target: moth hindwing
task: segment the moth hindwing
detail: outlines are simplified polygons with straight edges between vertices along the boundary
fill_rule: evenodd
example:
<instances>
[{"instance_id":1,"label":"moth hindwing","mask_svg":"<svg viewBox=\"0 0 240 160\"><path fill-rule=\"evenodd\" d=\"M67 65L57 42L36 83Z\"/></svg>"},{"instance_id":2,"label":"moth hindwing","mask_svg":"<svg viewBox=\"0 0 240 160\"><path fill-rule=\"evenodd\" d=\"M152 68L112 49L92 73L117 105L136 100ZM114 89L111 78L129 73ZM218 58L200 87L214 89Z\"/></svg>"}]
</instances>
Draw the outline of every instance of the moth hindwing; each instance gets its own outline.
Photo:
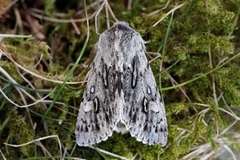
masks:
<instances>
[{"instance_id":1,"label":"moth hindwing","mask_svg":"<svg viewBox=\"0 0 240 160\"><path fill-rule=\"evenodd\" d=\"M124 124L127 130L130 132L131 136L136 137L137 140L150 145L158 144L163 146L166 145L168 133L167 122L165 111L165 107L159 92L151 69L145 55L146 50L145 47L144 42L139 33L129 27L128 23L124 22L116 22L111 28L102 33L95 47L96 55L92 65L86 87L80 107L75 130L77 144L80 146L87 146L95 144L107 139L117 128L117 124Z\"/></svg>"}]
</instances>

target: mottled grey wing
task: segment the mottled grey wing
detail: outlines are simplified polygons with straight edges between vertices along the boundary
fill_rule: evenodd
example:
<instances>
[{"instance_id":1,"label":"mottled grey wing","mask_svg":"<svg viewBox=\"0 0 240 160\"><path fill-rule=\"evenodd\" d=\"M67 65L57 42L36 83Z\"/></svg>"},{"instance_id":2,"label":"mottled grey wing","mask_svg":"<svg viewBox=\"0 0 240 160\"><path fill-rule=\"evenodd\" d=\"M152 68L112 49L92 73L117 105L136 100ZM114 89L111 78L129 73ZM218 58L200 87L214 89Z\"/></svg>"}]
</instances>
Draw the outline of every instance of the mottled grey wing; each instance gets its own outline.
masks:
<instances>
[{"instance_id":1,"label":"mottled grey wing","mask_svg":"<svg viewBox=\"0 0 240 160\"><path fill-rule=\"evenodd\" d=\"M80 146L88 146L102 141L107 139L108 137L112 135L113 129L115 128L116 124L119 120L119 116L120 110L117 106L115 99L115 94L116 88L114 84L116 78L114 69L111 67L106 65L104 61L98 53L97 54L88 78L87 87L84 93L82 102L80 106L79 112L76 125L76 132L75 130L77 144Z\"/></svg>"},{"instance_id":2,"label":"mottled grey wing","mask_svg":"<svg viewBox=\"0 0 240 160\"><path fill-rule=\"evenodd\" d=\"M145 55L144 49L139 49L134 53L130 53L135 55L132 60L131 65L127 64L124 64L123 80L123 87L124 97L125 103L122 109L122 113L121 117L127 128L132 136L137 138L137 140L150 145L157 144L164 146L166 145L168 132L167 123L164 104L158 91L154 77Z\"/></svg>"}]
</instances>

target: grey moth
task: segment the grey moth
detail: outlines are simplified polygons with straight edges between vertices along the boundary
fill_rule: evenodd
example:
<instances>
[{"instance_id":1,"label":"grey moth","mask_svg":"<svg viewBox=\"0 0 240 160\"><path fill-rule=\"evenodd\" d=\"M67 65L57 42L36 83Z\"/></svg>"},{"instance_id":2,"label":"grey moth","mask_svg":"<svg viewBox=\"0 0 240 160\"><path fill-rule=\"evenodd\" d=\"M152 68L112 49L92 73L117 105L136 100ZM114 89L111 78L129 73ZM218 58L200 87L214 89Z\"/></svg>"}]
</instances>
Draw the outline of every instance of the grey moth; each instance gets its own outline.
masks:
<instances>
[{"instance_id":1,"label":"grey moth","mask_svg":"<svg viewBox=\"0 0 240 160\"><path fill-rule=\"evenodd\" d=\"M140 35L140 34L130 27L127 22L115 22L113 26L101 34L99 40L95 46L95 51L96 55L90 71L85 92L84 92L78 115L75 132L76 136L76 141L79 146L87 146L95 144L105 140L110 136L111 136L114 130L118 130L118 126L123 125L137 141L140 141L145 144L152 145L159 144L157 145L165 146L167 142L168 130L164 104L157 87L152 71L145 55L146 51L144 41Z\"/></svg>"}]
</instances>

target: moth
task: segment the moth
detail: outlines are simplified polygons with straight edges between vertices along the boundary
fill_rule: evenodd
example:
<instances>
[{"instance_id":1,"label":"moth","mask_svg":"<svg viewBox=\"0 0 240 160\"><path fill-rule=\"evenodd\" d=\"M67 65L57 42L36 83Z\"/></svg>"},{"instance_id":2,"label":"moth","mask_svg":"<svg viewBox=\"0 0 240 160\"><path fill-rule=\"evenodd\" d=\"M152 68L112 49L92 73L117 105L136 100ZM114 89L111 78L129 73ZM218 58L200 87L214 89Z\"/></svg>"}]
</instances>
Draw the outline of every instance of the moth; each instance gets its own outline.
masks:
<instances>
[{"instance_id":1,"label":"moth","mask_svg":"<svg viewBox=\"0 0 240 160\"><path fill-rule=\"evenodd\" d=\"M131 136L145 144L152 145L159 144L157 145L165 146L167 142L168 130L164 103L161 97L156 84L152 71L145 55L146 51L144 41L138 32L131 28L127 22L115 22L113 26L101 34L99 40L95 46L95 53L96 53L89 75L85 92L84 92L77 119L75 134L76 134L76 141L79 146L87 146L95 144L105 140L110 136L111 136L114 130L118 130L118 126L123 125L130 132Z\"/></svg>"}]
</instances>

